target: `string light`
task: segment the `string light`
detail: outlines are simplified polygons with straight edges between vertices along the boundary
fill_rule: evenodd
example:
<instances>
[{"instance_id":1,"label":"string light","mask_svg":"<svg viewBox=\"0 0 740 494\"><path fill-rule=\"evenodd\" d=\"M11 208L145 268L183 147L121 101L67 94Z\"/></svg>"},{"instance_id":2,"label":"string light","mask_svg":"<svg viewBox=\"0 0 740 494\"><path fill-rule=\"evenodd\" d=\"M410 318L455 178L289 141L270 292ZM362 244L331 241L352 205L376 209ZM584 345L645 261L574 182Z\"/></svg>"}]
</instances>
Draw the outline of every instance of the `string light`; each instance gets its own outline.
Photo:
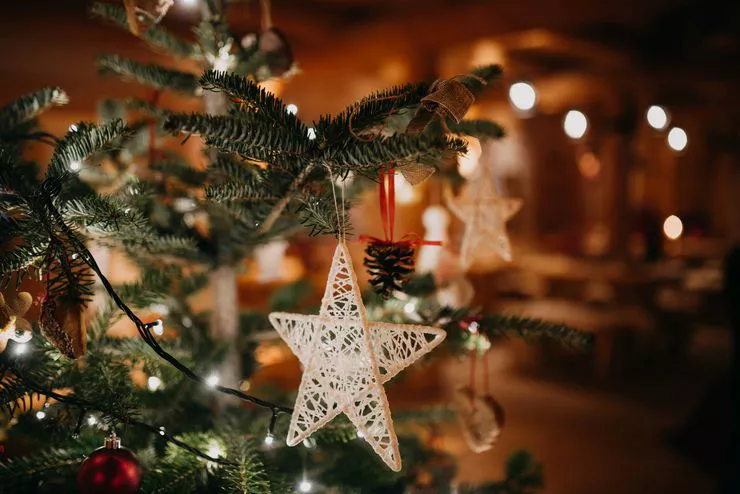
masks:
<instances>
[{"instance_id":1,"label":"string light","mask_svg":"<svg viewBox=\"0 0 740 494\"><path fill-rule=\"evenodd\" d=\"M159 430L159 434L162 436L165 436L165 428L164 426L160 426Z\"/></svg>"},{"instance_id":2,"label":"string light","mask_svg":"<svg viewBox=\"0 0 740 494\"><path fill-rule=\"evenodd\" d=\"M520 111L528 111L535 107L537 97L536 91L533 86L527 82L520 81L511 85L509 89L509 98L513 106Z\"/></svg>"},{"instance_id":3,"label":"string light","mask_svg":"<svg viewBox=\"0 0 740 494\"><path fill-rule=\"evenodd\" d=\"M467 153L458 156L458 170L461 176L468 178L472 176L477 168L479 159L482 153L482 148L480 142L477 138L470 136L465 136L462 138L466 141L467 147Z\"/></svg>"},{"instance_id":4,"label":"string light","mask_svg":"<svg viewBox=\"0 0 740 494\"><path fill-rule=\"evenodd\" d=\"M305 493L311 492L312 488L312 484L309 480L305 479L303 479L299 484L298 489L300 492Z\"/></svg>"},{"instance_id":5,"label":"string light","mask_svg":"<svg viewBox=\"0 0 740 494\"><path fill-rule=\"evenodd\" d=\"M15 356L22 356L27 352L28 348L27 344L23 343L15 343L14 346L14 352Z\"/></svg>"},{"instance_id":6,"label":"string light","mask_svg":"<svg viewBox=\"0 0 740 494\"><path fill-rule=\"evenodd\" d=\"M220 380L220 377L216 374L215 373L210 375L205 379L205 382L208 387L215 388L218 384Z\"/></svg>"},{"instance_id":7,"label":"string light","mask_svg":"<svg viewBox=\"0 0 740 494\"><path fill-rule=\"evenodd\" d=\"M313 140L316 139L316 133L314 128L312 127L307 129L307 135L309 140Z\"/></svg>"},{"instance_id":8,"label":"string light","mask_svg":"<svg viewBox=\"0 0 740 494\"><path fill-rule=\"evenodd\" d=\"M220 444L215 440L211 440L208 445L208 448L206 452L207 455L213 458L218 458L224 456L224 451Z\"/></svg>"},{"instance_id":9,"label":"string light","mask_svg":"<svg viewBox=\"0 0 740 494\"><path fill-rule=\"evenodd\" d=\"M298 111L298 109L297 105L291 103L286 106L286 112L293 115L296 115Z\"/></svg>"},{"instance_id":10,"label":"string light","mask_svg":"<svg viewBox=\"0 0 740 494\"><path fill-rule=\"evenodd\" d=\"M98 422L96 417L92 415L91 415L87 417L87 422L89 426L93 426L97 424L97 422Z\"/></svg>"},{"instance_id":11,"label":"string light","mask_svg":"<svg viewBox=\"0 0 740 494\"><path fill-rule=\"evenodd\" d=\"M363 433L359 430L357 430L356 433L357 438L359 438L361 439L365 437Z\"/></svg>"},{"instance_id":12,"label":"string light","mask_svg":"<svg viewBox=\"0 0 740 494\"><path fill-rule=\"evenodd\" d=\"M665 220L663 224L663 231L666 237L671 240L675 240L681 237L683 230L683 225L681 220L678 216L674 215L669 215Z\"/></svg>"},{"instance_id":13,"label":"string light","mask_svg":"<svg viewBox=\"0 0 740 494\"><path fill-rule=\"evenodd\" d=\"M416 304L412 301L407 303L404 306L404 312L408 315L414 314L416 310Z\"/></svg>"},{"instance_id":14,"label":"string light","mask_svg":"<svg viewBox=\"0 0 740 494\"><path fill-rule=\"evenodd\" d=\"M267 446L272 446L275 440L273 434L268 432L266 436L265 435L264 444Z\"/></svg>"},{"instance_id":15,"label":"string light","mask_svg":"<svg viewBox=\"0 0 740 494\"><path fill-rule=\"evenodd\" d=\"M588 128L588 119L583 113L577 110L570 110L566 115L563 122L563 127L566 135L572 139L577 140L584 136Z\"/></svg>"},{"instance_id":16,"label":"string light","mask_svg":"<svg viewBox=\"0 0 740 494\"><path fill-rule=\"evenodd\" d=\"M41 420L45 419L46 415L47 414L43 411L37 411L35 415L38 420Z\"/></svg>"},{"instance_id":17,"label":"string light","mask_svg":"<svg viewBox=\"0 0 740 494\"><path fill-rule=\"evenodd\" d=\"M154 334L160 336L164 334L164 325L162 320L158 318L151 326L151 328Z\"/></svg>"},{"instance_id":18,"label":"string light","mask_svg":"<svg viewBox=\"0 0 740 494\"><path fill-rule=\"evenodd\" d=\"M78 130L78 126L75 124L71 124L68 129L69 132L76 132Z\"/></svg>"},{"instance_id":19,"label":"string light","mask_svg":"<svg viewBox=\"0 0 740 494\"><path fill-rule=\"evenodd\" d=\"M69 163L69 167L70 171L78 171L80 170L82 165L80 161L76 161L76 160Z\"/></svg>"},{"instance_id":20,"label":"string light","mask_svg":"<svg viewBox=\"0 0 740 494\"><path fill-rule=\"evenodd\" d=\"M302 443L305 448L309 449L313 448L315 444L311 438L305 438Z\"/></svg>"},{"instance_id":21,"label":"string light","mask_svg":"<svg viewBox=\"0 0 740 494\"><path fill-rule=\"evenodd\" d=\"M665 109L658 105L653 105L648 108L646 115L646 119L649 125L653 128L657 130L664 130L668 125L669 121L669 117Z\"/></svg>"},{"instance_id":22,"label":"string light","mask_svg":"<svg viewBox=\"0 0 740 494\"><path fill-rule=\"evenodd\" d=\"M157 390L161 387L162 383L161 379L159 377L155 376L150 376L147 381L147 386L149 390L153 392Z\"/></svg>"},{"instance_id":23,"label":"string light","mask_svg":"<svg viewBox=\"0 0 740 494\"><path fill-rule=\"evenodd\" d=\"M688 137L686 133L683 128L677 127L673 127L668 134L667 140L669 147L675 151L679 152L685 149L688 143Z\"/></svg>"}]
</instances>

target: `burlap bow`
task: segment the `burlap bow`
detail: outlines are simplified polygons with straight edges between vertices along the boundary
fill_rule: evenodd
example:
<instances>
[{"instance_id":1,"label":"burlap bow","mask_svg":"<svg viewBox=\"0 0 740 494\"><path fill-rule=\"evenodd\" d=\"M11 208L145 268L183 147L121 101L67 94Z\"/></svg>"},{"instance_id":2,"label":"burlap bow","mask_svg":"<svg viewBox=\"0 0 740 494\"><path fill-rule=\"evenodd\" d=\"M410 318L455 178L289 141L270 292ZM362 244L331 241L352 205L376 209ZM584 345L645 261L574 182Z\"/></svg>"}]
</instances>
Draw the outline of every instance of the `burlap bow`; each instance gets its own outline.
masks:
<instances>
[{"instance_id":1,"label":"burlap bow","mask_svg":"<svg viewBox=\"0 0 740 494\"><path fill-rule=\"evenodd\" d=\"M451 118L458 122L462 119L474 101L474 95L467 86L460 81L462 75L451 79L439 79L431 85L429 94L421 99L421 105L405 131L409 134L421 134L438 114L442 119Z\"/></svg>"}]
</instances>

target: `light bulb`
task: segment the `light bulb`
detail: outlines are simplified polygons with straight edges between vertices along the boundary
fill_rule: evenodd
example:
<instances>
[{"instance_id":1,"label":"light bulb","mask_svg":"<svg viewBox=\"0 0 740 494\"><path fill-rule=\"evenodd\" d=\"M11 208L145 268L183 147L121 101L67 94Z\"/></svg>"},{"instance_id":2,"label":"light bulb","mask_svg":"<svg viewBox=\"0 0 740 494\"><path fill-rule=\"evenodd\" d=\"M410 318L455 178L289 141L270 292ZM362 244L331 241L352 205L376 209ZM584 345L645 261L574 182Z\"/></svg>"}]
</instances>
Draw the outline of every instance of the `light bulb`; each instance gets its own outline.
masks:
<instances>
[{"instance_id":1,"label":"light bulb","mask_svg":"<svg viewBox=\"0 0 740 494\"><path fill-rule=\"evenodd\" d=\"M71 124L68 129L69 132L76 132L78 130L78 126L75 124Z\"/></svg>"},{"instance_id":2,"label":"light bulb","mask_svg":"<svg viewBox=\"0 0 740 494\"><path fill-rule=\"evenodd\" d=\"M298 488L300 492L307 493L311 491L312 489L312 483L304 478L299 484Z\"/></svg>"},{"instance_id":3,"label":"light bulb","mask_svg":"<svg viewBox=\"0 0 740 494\"><path fill-rule=\"evenodd\" d=\"M669 147L675 151L679 152L685 149L688 143L688 138L686 132L682 128L678 127L673 127L668 134L667 140Z\"/></svg>"},{"instance_id":4,"label":"light bulb","mask_svg":"<svg viewBox=\"0 0 740 494\"><path fill-rule=\"evenodd\" d=\"M151 327L154 334L160 336L164 334L164 327L163 322L161 319L157 319Z\"/></svg>"},{"instance_id":5,"label":"light bulb","mask_svg":"<svg viewBox=\"0 0 740 494\"><path fill-rule=\"evenodd\" d=\"M211 440L208 445L208 450L207 448L206 454L212 458L216 458L223 457L224 453L223 449L217 441Z\"/></svg>"},{"instance_id":6,"label":"light bulb","mask_svg":"<svg viewBox=\"0 0 740 494\"><path fill-rule=\"evenodd\" d=\"M42 420L46 417L46 413L43 411L37 411L35 415L38 420Z\"/></svg>"},{"instance_id":7,"label":"light bulb","mask_svg":"<svg viewBox=\"0 0 740 494\"><path fill-rule=\"evenodd\" d=\"M206 378L205 382L208 387L215 388L218 384L220 380L220 377L216 374L211 374Z\"/></svg>"},{"instance_id":8,"label":"light bulb","mask_svg":"<svg viewBox=\"0 0 740 494\"><path fill-rule=\"evenodd\" d=\"M87 417L87 422L89 426L94 426L98 422L96 417L92 415L91 415Z\"/></svg>"},{"instance_id":9,"label":"light bulb","mask_svg":"<svg viewBox=\"0 0 740 494\"><path fill-rule=\"evenodd\" d=\"M76 160L69 163L69 167L70 171L78 171L80 170L82 165L80 161L76 161Z\"/></svg>"},{"instance_id":10,"label":"light bulb","mask_svg":"<svg viewBox=\"0 0 740 494\"><path fill-rule=\"evenodd\" d=\"M671 240L679 239L683 232L683 225L681 220L678 216L674 215L669 215L665 220L663 224L663 230L666 237Z\"/></svg>"},{"instance_id":11,"label":"light bulb","mask_svg":"<svg viewBox=\"0 0 740 494\"><path fill-rule=\"evenodd\" d=\"M28 345L24 343L16 343L14 346L14 354L17 356L21 356L25 354L26 353L28 349Z\"/></svg>"},{"instance_id":12,"label":"light bulb","mask_svg":"<svg viewBox=\"0 0 740 494\"><path fill-rule=\"evenodd\" d=\"M409 302L404 305L404 312L408 315L414 314L416 310L416 304L413 302Z\"/></svg>"},{"instance_id":13,"label":"light bulb","mask_svg":"<svg viewBox=\"0 0 740 494\"><path fill-rule=\"evenodd\" d=\"M653 105L649 107L646 113L646 119L649 125L653 128L657 130L664 130L667 126L669 122L669 118L667 113L665 109L658 105Z\"/></svg>"},{"instance_id":14,"label":"light bulb","mask_svg":"<svg viewBox=\"0 0 740 494\"><path fill-rule=\"evenodd\" d=\"M588 128L588 121L586 116L581 112L577 110L570 110L566 115L563 122L563 127L567 136L575 140L582 138L585 134Z\"/></svg>"},{"instance_id":15,"label":"light bulb","mask_svg":"<svg viewBox=\"0 0 740 494\"><path fill-rule=\"evenodd\" d=\"M147 381L147 386L149 390L153 392L157 390L161 387L162 383L161 379L159 377L155 376L150 376Z\"/></svg>"},{"instance_id":16,"label":"light bulb","mask_svg":"<svg viewBox=\"0 0 740 494\"><path fill-rule=\"evenodd\" d=\"M159 434L162 436L165 436L165 428L164 426L160 426L159 430Z\"/></svg>"},{"instance_id":17,"label":"light bulb","mask_svg":"<svg viewBox=\"0 0 740 494\"><path fill-rule=\"evenodd\" d=\"M265 436L264 443L267 446L271 446L274 442L274 436L270 433L269 433Z\"/></svg>"},{"instance_id":18,"label":"light bulb","mask_svg":"<svg viewBox=\"0 0 740 494\"><path fill-rule=\"evenodd\" d=\"M357 438L363 438L365 437L363 433L359 430L357 430L356 433Z\"/></svg>"},{"instance_id":19,"label":"light bulb","mask_svg":"<svg viewBox=\"0 0 740 494\"><path fill-rule=\"evenodd\" d=\"M523 111L528 111L535 107L537 96L535 89L530 83L524 82L518 82L511 85L509 89L509 98L513 106L517 109Z\"/></svg>"},{"instance_id":20,"label":"light bulb","mask_svg":"<svg viewBox=\"0 0 740 494\"><path fill-rule=\"evenodd\" d=\"M298 109L297 105L291 103L286 106L286 112L293 115L296 115L298 111Z\"/></svg>"}]
</instances>

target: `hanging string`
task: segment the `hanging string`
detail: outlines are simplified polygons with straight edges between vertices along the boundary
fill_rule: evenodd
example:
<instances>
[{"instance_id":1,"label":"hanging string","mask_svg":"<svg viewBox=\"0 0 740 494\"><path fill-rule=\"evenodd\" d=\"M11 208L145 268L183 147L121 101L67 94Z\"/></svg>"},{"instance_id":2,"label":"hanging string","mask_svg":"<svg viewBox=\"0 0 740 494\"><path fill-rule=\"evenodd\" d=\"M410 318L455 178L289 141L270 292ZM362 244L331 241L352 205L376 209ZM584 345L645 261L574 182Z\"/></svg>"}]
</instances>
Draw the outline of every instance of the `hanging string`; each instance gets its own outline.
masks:
<instances>
[{"instance_id":1,"label":"hanging string","mask_svg":"<svg viewBox=\"0 0 740 494\"><path fill-rule=\"evenodd\" d=\"M261 12L261 26L262 32L272 28L271 5L270 0L260 0Z\"/></svg>"},{"instance_id":2,"label":"hanging string","mask_svg":"<svg viewBox=\"0 0 740 494\"><path fill-rule=\"evenodd\" d=\"M338 203L333 172L329 166L324 163L323 165L327 170L329 174L329 179L331 187L336 216L338 224L337 227L337 237L340 242L344 242L345 238L344 226L345 222L344 211L344 187L341 192L342 203L341 214Z\"/></svg>"}]
</instances>

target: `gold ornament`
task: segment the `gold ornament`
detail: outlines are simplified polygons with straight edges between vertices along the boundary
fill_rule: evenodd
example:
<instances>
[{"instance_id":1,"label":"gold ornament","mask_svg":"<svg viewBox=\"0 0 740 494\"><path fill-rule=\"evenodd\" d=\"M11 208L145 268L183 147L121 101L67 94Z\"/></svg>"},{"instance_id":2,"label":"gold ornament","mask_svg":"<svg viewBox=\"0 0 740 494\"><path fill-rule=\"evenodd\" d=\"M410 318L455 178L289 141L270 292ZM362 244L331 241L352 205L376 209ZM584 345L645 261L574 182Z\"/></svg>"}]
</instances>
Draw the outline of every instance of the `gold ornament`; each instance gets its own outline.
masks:
<instances>
[{"instance_id":1,"label":"gold ornament","mask_svg":"<svg viewBox=\"0 0 740 494\"><path fill-rule=\"evenodd\" d=\"M130 29L134 35L138 36L146 32L147 29L153 25L158 24L167 13L174 3L174 0L123 0Z\"/></svg>"},{"instance_id":2,"label":"gold ornament","mask_svg":"<svg viewBox=\"0 0 740 494\"><path fill-rule=\"evenodd\" d=\"M305 367L286 441L289 446L295 446L340 414L344 412L375 451L392 470L400 471L401 463L397 440L383 384L441 343L446 334L442 329L423 326L368 322L350 255L344 242L340 241L335 252L319 315L272 313L268 319Z\"/></svg>"},{"instance_id":3,"label":"gold ornament","mask_svg":"<svg viewBox=\"0 0 740 494\"><path fill-rule=\"evenodd\" d=\"M86 352L86 329L83 317L82 307L77 304L70 304L60 299L48 298L42 303L39 324L42 333L61 353L70 358L76 359Z\"/></svg>"},{"instance_id":4,"label":"gold ornament","mask_svg":"<svg viewBox=\"0 0 740 494\"><path fill-rule=\"evenodd\" d=\"M497 441L503 428L505 415L502 406L489 394L478 394L470 386L463 386L455 394L454 403L461 425L465 441L473 452L480 453L491 449Z\"/></svg>"},{"instance_id":5,"label":"gold ornament","mask_svg":"<svg viewBox=\"0 0 740 494\"><path fill-rule=\"evenodd\" d=\"M6 349L8 340L12 339L18 343L26 343L32 338L31 324L23 317L31 306L33 301L32 296L27 292L19 292L14 303L10 304L6 303L4 296L0 293L0 353Z\"/></svg>"},{"instance_id":6,"label":"gold ornament","mask_svg":"<svg viewBox=\"0 0 740 494\"><path fill-rule=\"evenodd\" d=\"M467 270L472 264L475 258L492 250L507 262L512 260L510 241L505 226L506 222L519 211L522 205L521 199L503 198L497 195L494 184L489 171L483 167L479 167L478 172L464 186L460 194L456 197L447 196L447 204L452 213L465 223L465 227L460 252L460 265Z\"/></svg>"}]
</instances>

